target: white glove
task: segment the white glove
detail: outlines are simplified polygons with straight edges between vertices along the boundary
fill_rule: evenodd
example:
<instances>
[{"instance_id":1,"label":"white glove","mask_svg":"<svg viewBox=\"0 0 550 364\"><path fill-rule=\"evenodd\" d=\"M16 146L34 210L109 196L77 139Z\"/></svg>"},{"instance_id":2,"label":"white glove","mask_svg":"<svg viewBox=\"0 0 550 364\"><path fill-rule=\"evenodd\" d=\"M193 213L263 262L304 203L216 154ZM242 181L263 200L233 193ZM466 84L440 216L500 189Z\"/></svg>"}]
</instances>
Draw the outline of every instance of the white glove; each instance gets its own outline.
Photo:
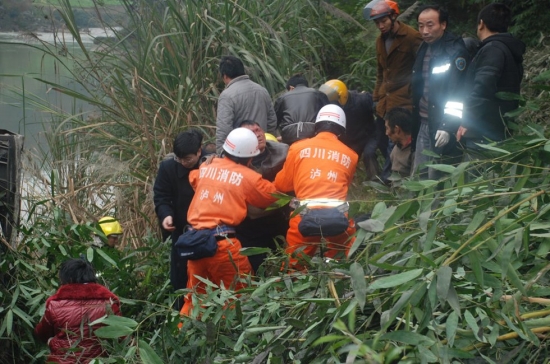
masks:
<instances>
[{"instance_id":1,"label":"white glove","mask_svg":"<svg viewBox=\"0 0 550 364\"><path fill-rule=\"evenodd\" d=\"M437 130L435 137L435 147L442 147L446 145L449 141L450 139L450 135L448 132L441 130Z\"/></svg>"}]
</instances>

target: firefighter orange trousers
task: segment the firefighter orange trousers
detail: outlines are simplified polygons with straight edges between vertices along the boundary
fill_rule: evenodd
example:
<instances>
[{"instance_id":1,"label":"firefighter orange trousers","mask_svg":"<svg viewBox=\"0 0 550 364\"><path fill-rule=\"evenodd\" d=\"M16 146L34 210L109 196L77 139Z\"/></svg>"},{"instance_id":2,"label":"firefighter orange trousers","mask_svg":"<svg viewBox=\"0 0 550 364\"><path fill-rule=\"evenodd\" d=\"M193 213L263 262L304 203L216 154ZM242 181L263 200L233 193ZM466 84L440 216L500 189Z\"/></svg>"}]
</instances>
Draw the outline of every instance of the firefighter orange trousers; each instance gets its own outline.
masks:
<instances>
[{"instance_id":1,"label":"firefighter orange trousers","mask_svg":"<svg viewBox=\"0 0 550 364\"><path fill-rule=\"evenodd\" d=\"M241 244L237 238L233 237L218 241L218 249L215 255L211 257L188 261L188 281L187 288L194 289L195 293L202 294L206 293L205 284L198 279L197 276L207 279L219 286L223 285L226 288L231 288L237 291L246 286L240 278L252 273L252 269L247 257L240 254ZM193 307L192 302L192 293L188 293L185 298L185 302L180 312L183 315L189 316Z\"/></svg>"},{"instance_id":2,"label":"firefighter orange trousers","mask_svg":"<svg viewBox=\"0 0 550 364\"><path fill-rule=\"evenodd\" d=\"M311 257L313 257L321 245L322 238L317 236L311 237L304 237L299 231L298 226L301 220L301 215L296 215L289 220L289 229L286 236L287 244L286 253L291 255L290 262L291 267L298 267L298 259L301 254L305 254ZM333 258L339 253L343 253L342 255L346 256L355 239L353 236L356 231L354 222L351 219L347 230L343 233L339 235L330 237L324 237L323 239L327 242L326 249L324 252L324 257ZM294 253L295 257L291 257ZM295 251L300 250L299 253Z\"/></svg>"}]
</instances>

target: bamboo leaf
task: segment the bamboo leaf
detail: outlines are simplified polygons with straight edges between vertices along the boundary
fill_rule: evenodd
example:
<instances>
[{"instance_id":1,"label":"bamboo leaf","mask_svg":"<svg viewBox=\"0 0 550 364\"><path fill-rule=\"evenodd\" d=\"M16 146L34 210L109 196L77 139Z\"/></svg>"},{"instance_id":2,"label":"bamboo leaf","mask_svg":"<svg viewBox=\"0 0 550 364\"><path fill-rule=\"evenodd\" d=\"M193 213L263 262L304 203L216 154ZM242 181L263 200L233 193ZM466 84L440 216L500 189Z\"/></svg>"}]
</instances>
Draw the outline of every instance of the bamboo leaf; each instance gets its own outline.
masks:
<instances>
[{"instance_id":1,"label":"bamboo leaf","mask_svg":"<svg viewBox=\"0 0 550 364\"><path fill-rule=\"evenodd\" d=\"M434 363L438 361L438 359L436 355L426 347L424 346L418 346L417 348L419 353L422 360L429 363Z\"/></svg>"},{"instance_id":2,"label":"bamboo leaf","mask_svg":"<svg viewBox=\"0 0 550 364\"><path fill-rule=\"evenodd\" d=\"M120 326L125 326L129 328L134 329L138 326L138 323L134 320L130 318L122 316L114 315L108 315L94 321L89 325L95 325L101 323L105 325Z\"/></svg>"},{"instance_id":3,"label":"bamboo leaf","mask_svg":"<svg viewBox=\"0 0 550 364\"><path fill-rule=\"evenodd\" d=\"M484 149L496 152L507 155L511 154L510 153L509 151L486 144L474 143L478 146L483 149Z\"/></svg>"},{"instance_id":4,"label":"bamboo leaf","mask_svg":"<svg viewBox=\"0 0 550 364\"><path fill-rule=\"evenodd\" d=\"M270 253L272 249L268 248L252 247L251 247L249 248L242 248L240 251L241 255L247 256L251 256L256 255Z\"/></svg>"},{"instance_id":5,"label":"bamboo leaf","mask_svg":"<svg viewBox=\"0 0 550 364\"><path fill-rule=\"evenodd\" d=\"M383 202L377 202L372 211L371 218L376 219L378 218L386 211L387 207L385 203Z\"/></svg>"},{"instance_id":6,"label":"bamboo leaf","mask_svg":"<svg viewBox=\"0 0 550 364\"><path fill-rule=\"evenodd\" d=\"M518 334L518 336L524 340L529 341L529 339L525 334L524 332L514 325L510 319L503 313L501 311L501 316L505 321L508 327L512 330Z\"/></svg>"},{"instance_id":7,"label":"bamboo leaf","mask_svg":"<svg viewBox=\"0 0 550 364\"><path fill-rule=\"evenodd\" d=\"M481 258L478 252L476 251L471 251L468 255L468 256L470 263L470 267L472 270L478 284L483 287L484 286L484 275L481 263Z\"/></svg>"},{"instance_id":8,"label":"bamboo leaf","mask_svg":"<svg viewBox=\"0 0 550 364\"><path fill-rule=\"evenodd\" d=\"M431 215L431 211L425 211L418 216L419 225L422 231L426 232L427 230L428 222Z\"/></svg>"},{"instance_id":9,"label":"bamboo leaf","mask_svg":"<svg viewBox=\"0 0 550 364\"><path fill-rule=\"evenodd\" d=\"M87 261L91 263L92 261L93 263L94 255L94 248L90 247L86 250Z\"/></svg>"},{"instance_id":10,"label":"bamboo leaf","mask_svg":"<svg viewBox=\"0 0 550 364\"><path fill-rule=\"evenodd\" d=\"M95 249L94 252L101 256L104 259L110 264L115 267L117 267L117 263L108 255L101 249Z\"/></svg>"},{"instance_id":11,"label":"bamboo leaf","mask_svg":"<svg viewBox=\"0 0 550 364\"><path fill-rule=\"evenodd\" d=\"M327 335L318 339L313 342L312 346L317 346L326 343L341 340L345 339L347 337L340 335Z\"/></svg>"},{"instance_id":12,"label":"bamboo leaf","mask_svg":"<svg viewBox=\"0 0 550 364\"><path fill-rule=\"evenodd\" d=\"M306 324L303 321L291 318L285 318L285 322L294 327L300 330L303 330L307 328Z\"/></svg>"},{"instance_id":13,"label":"bamboo leaf","mask_svg":"<svg viewBox=\"0 0 550 364\"><path fill-rule=\"evenodd\" d=\"M452 311L449 315L446 321L445 326L448 344L450 348L451 347L453 346L456 335L456 333L458 326L458 318L459 318L456 312Z\"/></svg>"},{"instance_id":14,"label":"bamboo leaf","mask_svg":"<svg viewBox=\"0 0 550 364\"><path fill-rule=\"evenodd\" d=\"M5 321L6 319L6 332L8 336L11 336L13 325L13 311L10 309L9 309L6 314Z\"/></svg>"},{"instance_id":15,"label":"bamboo leaf","mask_svg":"<svg viewBox=\"0 0 550 364\"><path fill-rule=\"evenodd\" d=\"M464 313L464 317L468 325L471 329L475 336L479 341L484 341L483 335L480 335L480 330L479 325L478 325L476 320L470 312L471 311L466 310Z\"/></svg>"},{"instance_id":16,"label":"bamboo leaf","mask_svg":"<svg viewBox=\"0 0 550 364\"><path fill-rule=\"evenodd\" d=\"M445 164L434 164L430 165L430 168L433 169L443 172L447 173L451 173L455 172L456 168L456 167L451 165Z\"/></svg>"},{"instance_id":17,"label":"bamboo leaf","mask_svg":"<svg viewBox=\"0 0 550 364\"><path fill-rule=\"evenodd\" d=\"M258 334L272 331L281 330L286 328L286 326L266 326L262 327L258 326L259 327L251 327L246 329L245 332L247 334Z\"/></svg>"},{"instance_id":18,"label":"bamboo leaf","mask_svg":"<svg viewBox=\"0 0 550 364\"><path fill-rule=\"evenodd\" d=\"M461 312L461 310L459 298L457 293L453 285L449 285L449 290L447 296L447 301L454 311L455 312L460 316Z\"/></svg>"},{"instance_id":19,"label":"bamboo leaf","mask_svg":"<svg viewBox=\"0 0 550 364\"><path fill-rule=\"evenodd\" d=\"M369 220L362 221L357 223L358 226L363 229L369 232L380 232L384 230L384 223L378 220L374 219L367 219Z\"/></svg>"},{"instance_id":20,"label":"bamboo leaf","mask_svg":"<svg viewBox=\"0 0 550 364\"><path fill-rule=\"evenodd\" d=\"M351 285L354 291L355 297L362 311L366 303L367 285L364 271L362 267L359 263L355 262L350 266Z\"/></svg>"},{"instance_id":21,"label":"bamboo leaf","mask_svg":"<svg viewBox=\"0 0 550 364\"><path fill-rule=\"evenodd\" d=\"M494 95L498 98L502 100L523 100L523 97L519 94L508 92L498 92Z\"/></svg>"},{"instance_id":22,"label":"bamboo leaf","mask_svg":"<svg viewBox=\"0 0 550 364\"><path fill-rule=\"evenodd\" d=\"M452 215L455 211L457 207L457 201L453 199L448 199L450 200L446 200L443 207L443 214L444 216L448 216Z\"/></svg>"},{"instance_id":23,"label":"bamboo leaf","mask_svg":"<svg viewBox=\"0 0 550 364\"><path fill-rule=\"evenodd\" d=\"M145 342L145 341L141 339L138 341L139 345L139 354L143 364L161 364L165 363L163 361L157 353L152 349L150 345Z\"/></svg>"},{"instance_id":24,"label":"bamboo leaf","mask_svg":"<svg viewBox=\"0 0 550 364\"><path fill-rule=\"evenodd\" d=\"M250 298L257 298L264 295L265 291L269 288L270 288L272 284L281 281L280 277L272 277L266 281L253 291Z\"/></svg>"},{"instance_id":25,"label":"bamboo leaf","mask_svg":"<svg viewBox=\"0 0 550 364\"><path fill-rule=\"evenodd\" d=\"M118 325L113 325L109 326L105 326L101 327L94 331L95 335L101 338L107 338L111 339L123 337L127 336L133 333L134 330L126 326Z\"/></svg>"},{"instance_id":26,"label":"bamboo leaf","mask_svg":"<svg viewBox=\"0 0 550 364\"><path fill-rule=\"evenodd\" d=\"M438 269L436 273L437 277L437 296L441 302L445 302L447 299L449 288L451 284L452 272L452 268L448 266L443 266Z\"/></svg>"},{"instance_id":27,"label":"bamboo leaf","mask_svg":"<svg viewBox=\"0 0 550 364\"><path fill-rule=\"evenodd\" d=\"M383 312L380 322L382 327L382 331L384 331L393 323L396 318L401 312L401 311L409 302L413 296L414 290L409 290L404 292L399 299L392 308L388 311Z\"/></svg>"},{"instance_id":28,"label":"bamboo leaf","mask_svg":"<svg viewBox=\"0 0 550 364\"><path fill-rule=\"evenodd\" d=\"M483 212L477 212L474 216L472 220L464 232L464 235L468 235L474 233L481 224L485 219L487 215Z\"/></svg>"},{"instance_id":29,"label":"bamboo leaf","mask_svg":"<svg viewBox=\"0 0 550 364\"><path fill-rule=\"evenodd\" d=\"M416 278L423 272L423 269L414 269L409 271L392 275L387 277L380 278L376 280L368 286L368 291L371 292L377 289L388 288L395 287L414 280Z\"/></svg>"},{"instance_id":30,"label":"bamboo leaf","mask_svg":"<svg viewBox=\"0 0 550 364\"><path fill-rule=\"evenodd\" d=\"M24 312L18 307L15 306L11 308L11 309L15 315L16 315L24 321L28 326L29 327L34 327L33 323L32 325L32 320L31 316Z\"/></svg>"},{"instance_id":31,"label":"bamboo leaf","mask_svg":"<svg viewBox=\"0 0 550 364\"><path fill-rule=\"evenodd\" d=\"M399 330L383 334L380 338L382 340L386 340L395 341L410 345L414 345L414 346L422 344L429 346L433 345L435 342L431 339L426 336L410 331L405 331Z\"/></svg>"},{"instance_id":32,"label":"bamboo leaf","mask_svg":"<svg viewBox=\"0 0 550 364\"><path fill-rule=\"evenodd\" d=\"M413 201L407 201L403 203L397 206L397 207L391 216L385 223L388 227L392 226L404 216L413 205Z\"/></svg>"},{"instance_id":33,"label":"bamboo leaf","mask_svg":"<svg viewBox=\"0 0 550 364\"><path fill-rule=\"evenodd\" d=\"M499 328L500 326L494 323L491 331L487 338L487 341L491 344L489 345L493 346L496 344L498 336L499 336Z\"/></svg>"},{"instance_id":34,"label":"bamboo leaf","mask_svg":"<svg viewBox=\"0 0 550 364\"><path fill-rule=\"evenodd\" d=\"M436 186L438 183L438 181L428 180L424 180L426 181L405 181L404 180L403 185L407 190L412 191L420 191Z\"/></svg>"}]
</instances>

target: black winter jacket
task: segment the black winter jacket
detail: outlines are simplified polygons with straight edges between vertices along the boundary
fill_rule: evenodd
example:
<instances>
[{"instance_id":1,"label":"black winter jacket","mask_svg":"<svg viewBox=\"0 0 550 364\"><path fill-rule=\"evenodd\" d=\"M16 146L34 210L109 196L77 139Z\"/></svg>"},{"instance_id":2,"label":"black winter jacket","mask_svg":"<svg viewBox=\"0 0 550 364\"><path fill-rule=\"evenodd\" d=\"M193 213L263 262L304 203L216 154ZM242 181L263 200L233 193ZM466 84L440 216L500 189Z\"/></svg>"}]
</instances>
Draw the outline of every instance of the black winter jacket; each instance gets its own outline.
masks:
<instances>
[{"instance_id":1,"label":"black winter jacket","mask_svg":"<svg viewBox=\"0 0 550 364\"><path fill-rule=\"evenodd\" d=\"M374 107L372 95L366 92L360 92L353 90L348 92L349 94L347 103L341 108L344 110L346 117L346 134L340 138L340 140L359 155L361 155L368 139L369 138L375 138L374 111Z\"/></svg>"},{"instance_id":2,"label":"black winter jacket","mask_svg":"<svg viewBox=\"0 0 550 364\"><path fill-rule=\"evenodd\" d=\"M494 141L499 141L506 138L506 118L502 119L504 114L518 107L518 100L503 100L496 96L496 92L503 92L519 94L521 81L523 76L523 55L525 51L525 44L508 33L499 33L486 38L481 44L467 72L467 88L470 93L466 100L463 120L462 124L467 130L464 138L487 138Z\"/></svg>"},{"instance_id":3,"label":"black winter jacket","mask_svg":"<svg viewBox=\"0 0 550 364\"><path fill-rule=\"evenodd\" d=\"M413 100L413 143L415 142L420 124L419 105L424 89L424 80L422 76L423 61L428 48L431 47L431 57L429 65L430 80L428 102L428 120L431 137L434 138L437 130L443 130L451 133L451 140L448 145L438 152L446 154L456 146L456 139L455 134L462 120L456 116L445 114L445 107L449 101L463 103L465 96L465 79L466 71L469 61L469 55L462 38L446 31L442 38L430 45L424 41L420 46L413 69L413 73L411 85Z\"/></svg>"},{"instance_id":4,"label":"black winter jacket","mask_svg":"<svg viewBox=\"0 0 550 364\"><path fill-rule=\"evenodd\" d=\"M281 131L282 139L284 143L291 144L297 140L302 139L297 128L299 122L306 123L315 123L318 111L324 106L329 103L327 96L323 93L313 88L309 88L303 85L297 85L294 89L280 96L276 101L274 107L277 118L277 124ZM310 130L311 134L303 137L309 137L313 136L313 128L312 126L306 130Z\"/></svg>"},{"instance_id":5,"label":"black winter jacket","mask_svg":"<svg viewBox=\"0 0 550 364\"><path fill-rule=\"evenodd\" d=\"M160 223L168 216L172 216L174 226L177 228L171 234L163 229L163 238L165 239L171 235L173 244L183 232L184 227L187 225L187 212L192 199L194 195L194 191L189 182L189 173L191 169L186 168L172 158L161 161L154 185L154 200L155 210Z\"/></svg>"}]
</instances>

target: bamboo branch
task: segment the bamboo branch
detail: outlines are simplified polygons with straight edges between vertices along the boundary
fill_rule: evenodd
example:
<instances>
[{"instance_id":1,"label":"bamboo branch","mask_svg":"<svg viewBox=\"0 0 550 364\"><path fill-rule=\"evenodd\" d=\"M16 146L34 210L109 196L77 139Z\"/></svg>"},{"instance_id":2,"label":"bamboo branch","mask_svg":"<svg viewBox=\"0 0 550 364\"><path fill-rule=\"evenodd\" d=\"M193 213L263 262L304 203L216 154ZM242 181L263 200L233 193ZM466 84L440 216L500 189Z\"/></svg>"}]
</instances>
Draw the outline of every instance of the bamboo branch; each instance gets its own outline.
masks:
<instances>
[{"instance_id":1,"label":"bamboo branch","mask_svg":"<svg viewBox=\"0 0 550 364\"><path fill-rule=\"evenodd\" d=\"M497 337L497 341L504 341L518 338L519 334L515 332L512 332L505 334ZM482 347L489 345L489 343L485 343L481 342L463 348L460 350L467 351L471 351L476 349ZM550 326L545 326L547 327L540 327L531 329L531 333L538 334L550 331Z\"/></svg>"},{"instance_id":2,"label":"bamboo branch","mask_svg":"<svg viewBox=\"0 0 550 364\"><path fill-rule=\"evenodd\" d=\"M335 304L337 308L341 306L341 303L338 296L333 280L329 279L328 282L328 288L331 294L335 300Z\"/></svg>"},{"instance_id":3,"label":"bamboo branch","mask_svg":"<svg viewBox=\"0 0 550 364\"><path fill-rule=\"evenodd\" d=\"M544 194L545 193L544 189L524 199L505 210L500 213L485 224L481 227L476 230L475 234L471 237L456 250L450 257L446 259L442 266L447 266L456 260L460 252L464 249L476 238L492 226L498 220L519 207L520 206L525 203Z\"/></svg>"}]
</instances>

